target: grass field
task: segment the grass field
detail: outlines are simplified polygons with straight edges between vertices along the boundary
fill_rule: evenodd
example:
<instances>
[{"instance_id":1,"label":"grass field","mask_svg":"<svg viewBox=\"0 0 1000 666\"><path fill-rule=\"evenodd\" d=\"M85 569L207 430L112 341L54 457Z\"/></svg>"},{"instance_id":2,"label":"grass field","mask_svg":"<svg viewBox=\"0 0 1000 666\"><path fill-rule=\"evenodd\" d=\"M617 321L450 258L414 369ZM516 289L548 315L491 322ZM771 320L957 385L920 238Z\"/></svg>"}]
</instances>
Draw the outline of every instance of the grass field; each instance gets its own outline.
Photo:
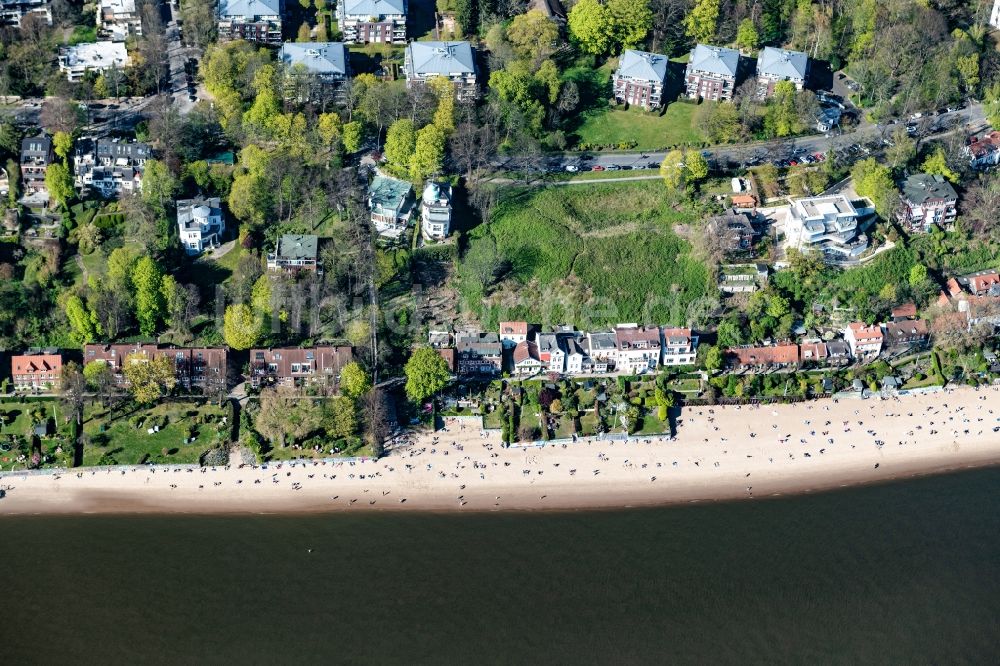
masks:
<instances>
[{"instance_id":1,"label":"grass field","mask_svg":"<svg viewBox=\"0 0 1000 666\"><path fill-rule=\"evenodd\" d=\"M532 322L571 323L583 328L619 322L654 320L661 324L685 322L687 304L705 294L709 276L703 264L688 257L688 244L673 233L672 224L691 221L690 215L674 210L672 197L657 180L510 191L498 207L494 222L471 231L470 246L491 235L509 270L504 284L486 299L467 283L462 285L467 304L480 315L488 329L502 319L525 319Z\"/></svg>"},{"instance_id":2,"label":"grass field","mask_svg":"<svg viewBox=\"0 0 1000 666\"><path fill-rule=\"evenodd\" d=\"M97 465L106 453L119 464L136 464L147 455L150 462L163 464L176 463L197 463L201 454L218 444L217 423L226 411L212 404L198 405L188 402L180 403L168 402L132 414L109 419L107 412L98 405L88 407L85 413L84 432L90 443L84 447L83 465ZM149 423L166 418L166 422L157 433L148 433ZM194 442L185 442L192 426L195 434Z\"/></svg>"},{"instance_id":3,"label":"grass field","mask_svg":"<svg viewBox=\"0 0 1000 666\"><path fill-rule=\"evenodd\" d=\"M607 146L634 141L636 150L658 150L678 145L701 144L705 139L694 126L694 112L698 107L693 104L675 102L669 105L662 117L658 111L648 112L634 107L627 110L619 108L594 109L584 114L582 123L575 131L577 145Z\"/></svg>"}]
</instances>

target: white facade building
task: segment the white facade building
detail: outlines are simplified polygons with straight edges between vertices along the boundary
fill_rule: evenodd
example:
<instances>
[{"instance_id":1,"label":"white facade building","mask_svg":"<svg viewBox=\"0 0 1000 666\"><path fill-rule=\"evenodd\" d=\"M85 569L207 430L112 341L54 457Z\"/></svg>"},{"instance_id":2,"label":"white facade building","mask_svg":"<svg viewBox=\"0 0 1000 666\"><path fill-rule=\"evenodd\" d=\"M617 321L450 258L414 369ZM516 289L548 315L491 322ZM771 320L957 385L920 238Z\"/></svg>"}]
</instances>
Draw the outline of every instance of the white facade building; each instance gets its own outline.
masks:
<instances>
[{"instance_id":1,"label":"white facade building","mask_svg":"<svg viewBox=\"0 0 1000 666\"><path fill-rule=\"evenodd\" d=\"M990 20L990 25L996 28L1000 29L1000 0L995 0L992 10Z\"/></svg>"},{"instance_id":2,"label":"white facade building","mask_svg":"<svg viewBox=\"0 0 1000 666\"><path fill-rule=\"evenodd\" d=\"M812 248L821 252L825 258L836 261L855 260L868 249L868 240L864 234L859 234L858 225L859 212L848 198L840 194L797 199L792 202L786 224L786 236L788 245L801 249Z\"/></svg>"},{"instance_id":3,"label":"white facade building","mask_svg":"<svg viewBox=\"0 0 1000 666\"><path fill-rule=\"evenodd\" d=\"M665 328L662 330L663 344L662 364L675 366L682 365L695 365L696 351L699 337L692 335L691 328Z\"/></svg>"},{"instance_id":4,"label":"white facade building","mask_svg":"<svg viewBox=\"0 0 1000 666\"><path fill-rule=\"evenodd\" d=\"M141 18L137 10L135 0L99 0L96 15L97 26L102 35L115 42L123 42L130 36L142 36Z\"/></svg>"},{"instance_id":5,"label":"white facade building","mask_svg":"<svg viewBox=\"0 0 1000 666\"><path fill-rule=\"evenodd\" d=\"M421 202L421 232L425 240L444 240L450 232L450 225L452 213L452 186L446 182L440 182L428 181L423 192Z\"/></svg>"},{"instance_id":6,"label":"white facade building","mask_svg":"<svg viewBox=\"0 0 1000 666\"><path fill-rule=\"evenodd\" d=\"M225 228L224 217L220 205L220 199L216 198L184 200L177 201L177 216L181 243L188 254L200 254L205 248L218 246L221 242L221 236Z\"/></svg>"},{"instance_id":7,"label":"white facade building","mask_svg":"<svg viewBox=\"0 0 1000 666\"><path fill-rule=\"evenodd\" d=\"M65 73L69 81L74 82L80 81L88 71L102 73L113 66L122 69L129 66L131 62L123 42L100 41L92 43L84 43L73 46L60 48L58 60L60 70Z\"/></svg>"}]
</instances>

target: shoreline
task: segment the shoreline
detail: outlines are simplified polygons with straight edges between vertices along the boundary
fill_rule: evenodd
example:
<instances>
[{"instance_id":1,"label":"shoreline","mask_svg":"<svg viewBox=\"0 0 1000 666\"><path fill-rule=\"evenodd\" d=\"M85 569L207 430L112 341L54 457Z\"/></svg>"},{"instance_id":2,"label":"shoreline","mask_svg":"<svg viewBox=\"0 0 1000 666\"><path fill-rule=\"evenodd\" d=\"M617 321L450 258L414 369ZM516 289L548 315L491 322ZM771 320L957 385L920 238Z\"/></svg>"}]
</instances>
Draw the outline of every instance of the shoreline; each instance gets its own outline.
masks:
<instances>
[{"instance_id":1,"label":"shoreline","mask_svg":"<svg viewBox=\"0 0 1000 666\"><path fill-rule=\"evenodd\" d=\"M783 405L685 408L679 418L677 441L652 436L624 441L594 440L526 448L501 448L496 434L457 424L435 434L419 435L378 461L273 463L253 468L192 468L73 469L51 474L24 475L5 473L0 484L8 492L0 502L0 515L145 514L292 514L374 511L472 512L495 511L564 511L633 508L771 498L814 493L1000 465L1000 405L992 407L1000 390L961 388L934 394L886 399L829 399Z\"/></svg>"}]
</instances>

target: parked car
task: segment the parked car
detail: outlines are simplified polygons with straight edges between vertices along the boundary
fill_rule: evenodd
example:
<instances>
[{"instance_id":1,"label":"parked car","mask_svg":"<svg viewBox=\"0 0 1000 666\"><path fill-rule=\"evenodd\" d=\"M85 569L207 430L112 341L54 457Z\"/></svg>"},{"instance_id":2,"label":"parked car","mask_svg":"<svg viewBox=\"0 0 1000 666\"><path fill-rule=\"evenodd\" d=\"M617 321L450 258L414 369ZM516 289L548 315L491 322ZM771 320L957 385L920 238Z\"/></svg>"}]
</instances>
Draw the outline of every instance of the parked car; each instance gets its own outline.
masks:
<instances>
[{"instance_id":1,"label":"parked car","mask_svg":"<svg viewBox=\"0 0 1000 666\"><path fill-rule=\"evenodd\" d=\"M605 167L601 165L593 165L595 166L591 167L591 171L599 172L605 170Z\"/></svg>"},{"instance_id":2,"label":"parked car","mask_svg":"<svg viewBox=\"0 0 1000 666\"><path fill-rule=\"evenodd\" d=\"M575 165L570 164L565 166L565 171L570 172L577 172L579 169L579 167Z\"/></svg>"},{"instance_id":3,"label":"parked car","mask_svg":"<svg viewBox=\"0 0 1000 666\"><path fill-rule=\"evenodd\" d=\"M613 164L612 165L608 165L606 168L607 171L616 171L621 169L621 167L617 165Z\"/></svg>"}]
</instances>

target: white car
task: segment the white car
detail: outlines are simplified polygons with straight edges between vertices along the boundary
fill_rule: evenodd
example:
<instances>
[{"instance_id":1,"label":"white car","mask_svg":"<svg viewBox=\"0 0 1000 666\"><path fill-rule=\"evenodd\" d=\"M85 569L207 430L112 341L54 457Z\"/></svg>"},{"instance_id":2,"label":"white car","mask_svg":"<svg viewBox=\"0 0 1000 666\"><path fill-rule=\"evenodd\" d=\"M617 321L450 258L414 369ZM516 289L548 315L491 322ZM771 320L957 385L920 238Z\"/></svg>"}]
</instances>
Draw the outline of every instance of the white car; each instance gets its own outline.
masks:
<instances>
[{"instance_id":1,"label":"white car","mask_svg":"<svg viewBox=\"0 0 1000 666\"><path fill-rule=\"evenodd\" d=\"M566 165L565 167L565 171L570 172L577 172L579 169L579 167L575 165Z\"/></svg>"}]
</instances>

